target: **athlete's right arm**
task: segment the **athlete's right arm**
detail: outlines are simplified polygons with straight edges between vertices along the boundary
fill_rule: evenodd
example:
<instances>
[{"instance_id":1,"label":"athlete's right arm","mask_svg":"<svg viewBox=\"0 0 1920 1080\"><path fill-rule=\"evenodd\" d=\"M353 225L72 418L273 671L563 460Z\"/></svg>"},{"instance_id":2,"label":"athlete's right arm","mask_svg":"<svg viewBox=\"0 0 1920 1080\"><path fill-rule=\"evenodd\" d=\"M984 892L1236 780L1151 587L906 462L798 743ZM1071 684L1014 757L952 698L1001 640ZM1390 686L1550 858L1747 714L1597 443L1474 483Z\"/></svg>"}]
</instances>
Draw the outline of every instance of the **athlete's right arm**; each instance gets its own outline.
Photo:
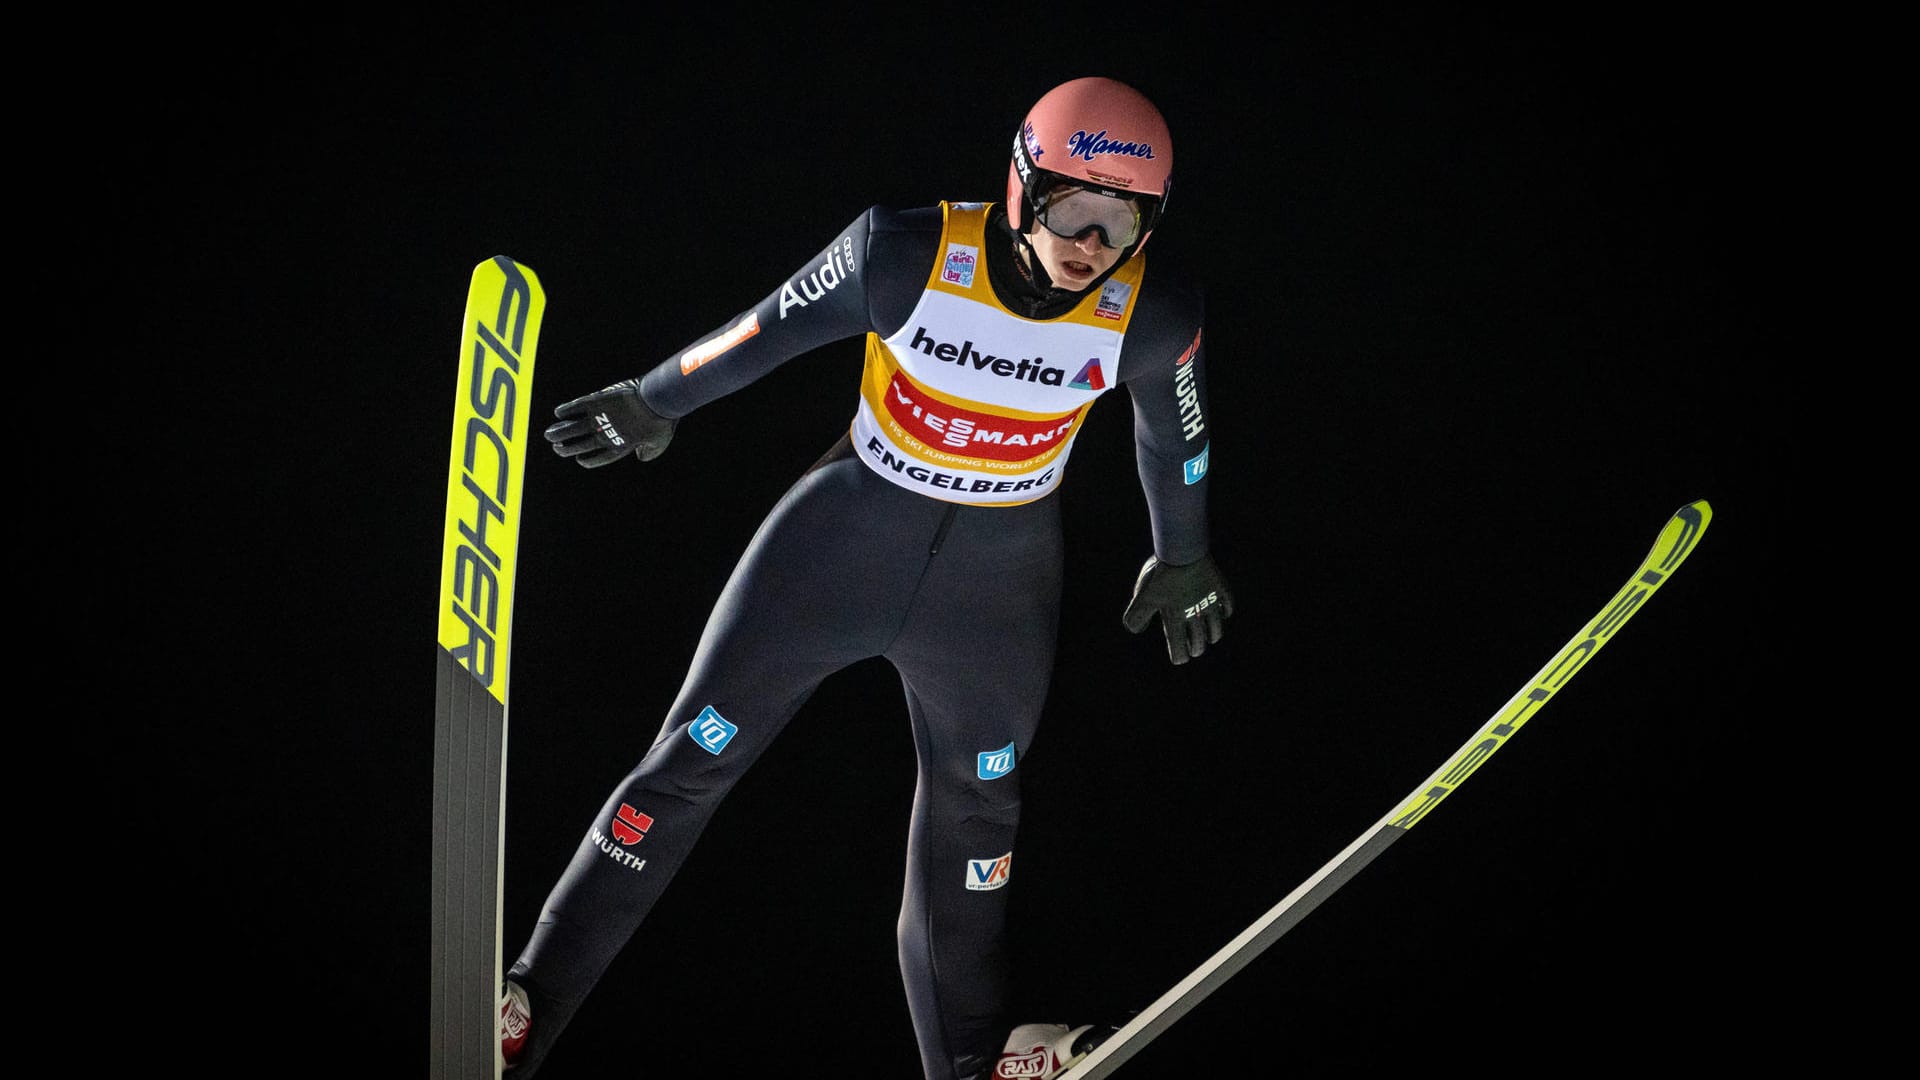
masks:
<instances>
[{"instance_id":1,"label":"athlete's right arm","mask_svg":"<svg viewBox=\"0 0 1920 1080\"><path fill-rule=\"evenodd\" d=\"M558 420L546 433L556 452L592 469L633 453L644 461L663 453L680 417L757 380L789 360L824 345L876 329L876 319L896 326L905 316L898 298L917 295L930 269L933 243L920 239L925 211L891 212L876 206L862 213L828 245L753 307L741 312L641 376L567 402L555 410ZM934 209L932 237L937 237L939 212Z\"/></svg>"}]
</instances>

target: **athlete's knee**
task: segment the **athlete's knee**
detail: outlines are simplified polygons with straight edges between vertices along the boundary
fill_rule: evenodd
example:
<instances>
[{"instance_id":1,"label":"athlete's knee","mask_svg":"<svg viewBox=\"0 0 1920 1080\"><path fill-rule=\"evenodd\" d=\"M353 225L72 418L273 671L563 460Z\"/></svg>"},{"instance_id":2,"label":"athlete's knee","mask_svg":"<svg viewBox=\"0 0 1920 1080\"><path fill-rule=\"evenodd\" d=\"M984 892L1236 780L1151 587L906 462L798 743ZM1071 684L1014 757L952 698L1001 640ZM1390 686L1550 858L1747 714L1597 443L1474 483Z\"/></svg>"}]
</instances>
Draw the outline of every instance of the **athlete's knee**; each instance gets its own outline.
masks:
<instances>
[{"instance_id":1,"label":"athlete's knee","mask_svg":"<svg viewBox=\"0 0 1920 1080\"><path fill-rule=\"evenodd\" d=\"M943 783L970 812L1017 817L1020 803L1021 779L1019 756L1015 744L1009 741L1005 746L977 752L950 760L942 771Z\"/></svg>"},{"instance_id":2,"label":"athlete's knee","mask_svg":"<svg viewBox=\"0 0 1920 1080\"><path fill-rule=\"evenodd\" d=\"M747 734L710 708L690 720L668 726L628 778L628 784L641 783L677 797L698 801L724 795L745 773L759 752L760 733Z\"/></svg>"}]
</instances>

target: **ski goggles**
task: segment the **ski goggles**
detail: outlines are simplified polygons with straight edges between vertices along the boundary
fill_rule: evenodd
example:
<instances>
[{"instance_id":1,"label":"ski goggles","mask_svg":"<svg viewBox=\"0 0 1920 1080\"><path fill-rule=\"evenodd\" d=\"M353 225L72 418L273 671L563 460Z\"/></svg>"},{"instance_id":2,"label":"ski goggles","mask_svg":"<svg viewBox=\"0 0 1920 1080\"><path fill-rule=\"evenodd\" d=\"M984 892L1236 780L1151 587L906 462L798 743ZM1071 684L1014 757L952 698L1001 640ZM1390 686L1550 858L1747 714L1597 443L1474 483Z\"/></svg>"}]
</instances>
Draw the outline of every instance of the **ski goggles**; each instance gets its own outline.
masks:
<instances>
[{"instance_id":1,"label":"ski goggles","mask_svg":"<svg viewBox=\"0 0 1920 1080\"><path fill-rule=\"evenodd\" d=\"M1090 230L1097 230L1104 246L1123 250L1141 238L1146 219L1142 198L1123 198L1101 194L1078 187L1060 187L1038 199L1036 219L1050 231L1066 239L1076 239Z\"/></svg>"}]
</instances>

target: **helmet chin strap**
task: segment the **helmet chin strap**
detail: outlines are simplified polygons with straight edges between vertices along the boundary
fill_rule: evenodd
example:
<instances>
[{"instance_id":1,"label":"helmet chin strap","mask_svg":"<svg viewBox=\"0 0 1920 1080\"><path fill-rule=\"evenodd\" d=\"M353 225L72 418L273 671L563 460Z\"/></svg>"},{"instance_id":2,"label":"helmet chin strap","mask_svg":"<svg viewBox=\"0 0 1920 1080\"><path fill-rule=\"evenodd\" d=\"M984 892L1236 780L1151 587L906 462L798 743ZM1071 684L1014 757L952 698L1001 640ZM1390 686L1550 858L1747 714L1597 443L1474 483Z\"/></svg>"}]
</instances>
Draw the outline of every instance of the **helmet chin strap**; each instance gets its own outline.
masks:
<instances>
[{"instance_id":1,"label":"helmet chin strap","mask_svg":"<svg viewBox=\"0 0 1920 1080\"><path fill-rule=\"evenodd\" d=\"M1052 294L1078 296L1100 286L1137 253L1144 242L1144 237L1120 256L1114 264L1080 290L1068 290L1055 285L1029 239L1029 230L1039 227L1030 210L1025 228L1013 230L1015 245L1015 263L1025 277L1039 289Z\"/></svg>"},{"instance_id":2,"label":"helmet chin strap","mask_svg":"<svg viewBox=\"0 0 1920 1080\"><path fill-rule=\"evenodd\" d=\"M1038 288L1044 291L1052 291L1056 288L1028 238L1027 229L1014 230L1016 265L1027 278ZM1033 227L1030 219L1027 228Z\"/></svg>"}]
</instances>

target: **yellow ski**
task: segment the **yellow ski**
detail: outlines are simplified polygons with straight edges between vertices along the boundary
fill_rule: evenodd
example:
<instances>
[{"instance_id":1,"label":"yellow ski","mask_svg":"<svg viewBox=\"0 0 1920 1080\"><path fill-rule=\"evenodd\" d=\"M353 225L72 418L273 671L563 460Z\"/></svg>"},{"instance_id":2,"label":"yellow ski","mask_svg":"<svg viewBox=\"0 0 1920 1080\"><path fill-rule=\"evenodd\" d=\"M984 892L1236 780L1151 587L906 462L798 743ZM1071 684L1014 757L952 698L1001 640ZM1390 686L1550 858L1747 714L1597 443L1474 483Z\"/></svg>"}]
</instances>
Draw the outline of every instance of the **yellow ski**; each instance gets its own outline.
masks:
<instances>
[{"instance_id":1,"label":"yellow ski","mask_svg":"<svg viewBox=\"0 0 1920 1080\"><path fill-rule=\"evenodd\" d=\"M1181 982L1097 1043L1059 1080L1096 1080L1106 1077L1268 947L1427 815L1497 751L1593 657L1671 576L1695 548L1712 517L1711 507L1704 499L1681 507L1664 526L1647 558L1601 612L1436 771L1397 806Z\"/></svg>"},{"instance_id":2,"label":"yellow ski","mask_svg":"<svg viewBox=\"0 0 1920 1080\"><path fill-rule=\"evenodd\" d=\"M444 523L439 602L433 811L431 1073L434 1080L497 1080L500 1073L496 1015L501 975L501 904L510 629L536 346L545 296L534 272L504 255L477 264L472 273L460 343Z\"/></svg>"}]
</instances>

